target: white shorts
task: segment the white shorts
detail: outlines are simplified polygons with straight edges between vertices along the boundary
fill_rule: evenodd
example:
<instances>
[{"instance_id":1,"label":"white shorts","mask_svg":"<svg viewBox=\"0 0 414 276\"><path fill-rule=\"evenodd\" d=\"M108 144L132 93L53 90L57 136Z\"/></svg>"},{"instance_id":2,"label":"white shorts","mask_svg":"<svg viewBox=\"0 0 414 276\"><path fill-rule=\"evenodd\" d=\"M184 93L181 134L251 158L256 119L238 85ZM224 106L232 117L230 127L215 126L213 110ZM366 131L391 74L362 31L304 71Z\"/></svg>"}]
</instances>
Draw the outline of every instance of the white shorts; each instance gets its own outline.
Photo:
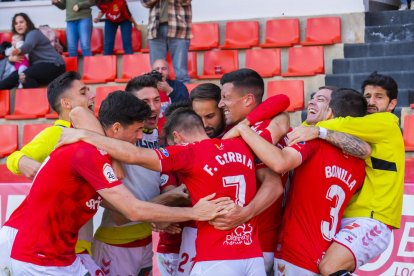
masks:
<instances>
[{"instance_id":1,"label":"white shorts","mask_svg":"<svg viewBox=\"0 0 414 276\"><path fill-rule=\"evenodd\" d=\"M295 265L288 262L284 260L275 258L274 261L274 275L277 276L298 276L296 275L305 276L315 276L320 274L318 274L313 272Z\"/></svg>"},{"instance_id":2,"label":"white shorts","mask_svg":"<svg viewBox=\"0 0 414 276\"><path fill-rule=\"evenodd\" d=\"M182 233L182 238L179 255L179 261L176 274L178 276L190 275L190 272L194 263L194 259L196 254L195 244L197 236L197 229L192 227L184 227Z\"/></svg>"},{"instance_id":3,"label":"white shorts","mask_svg":"<svg viewBox=\"0 0 414 276\"><path fill-rule=\"evenodd\" d=\"M11 259L10 257L13 244L18 231L17 229L6 226L3 226L0 230L0 276L9 275L10 275L11 265Z\"/></svg>"},{"instance_id":4,"label":"white shorts","mask_svg":"<svg viewBox=\"0 0 414 276\"><path fill-rule=\"evenodd\" d=\"M83 276L89 273L88 272L87 269L83 266L79 257L77 256L75 260L71 265L67 266L42 266L36 265L31 263L23 262L13 259L11 259L12 271L12 276L25 276L29 275L36 276L54 275L65 276Z\"/></svg>"},{"instance_id":5,"label":"white shorts","mask_svg":"<svg viewBox=\"0 0 414 276\"><path fill-rule=\"evenodd\" d=\"M193 276L215 276L219 275L234 276L241 276L239 275L248 276L261 276L266 275L264 265L264 261L262 257L254 258L236 260L207 261L197 262L194 266L190 275Z\"/></svg>"},{"instance_id":6,"label":"white shorts","mask_svg":"<svg viewBox=\"0 0 414 276\"><path fill-rule=\"evenodd\" d=\"M382 253L389 245L391 238L392 232L388 226L377 220L369 218L343 218L341 221L341 229L335 236L333 240L338 243L349 249L353 255L356 267L357 268L365 264Z\"/></svg>"},{"instance_id":7,"label":"white shorts","mask_svg":"<svg viewBox=\"0 0 414 276\"><path fill-rule=\"evenodd\" d=\"M147 269L152 267L152 258L153 254L152 249L152 243L141 247L132 247L130 248L113 246L94 239L92 246L93 258L95 261L101 268L107 276L126 275L138 275L142 269L147 268Z\"/></svg>"},{"instance_id":8,"label":"white shorts","mask_svg":"<svg viewBox=\"0 0 414 276\"><path fill-rule=\"evenodd\" d=\"M179 254L177 253L160 253L156 252L158 268L161 276L171 276L176 274L177 268L179 260Z\"/></svg>"},{"instance_id":9,"label":"white shorts","mask_svg":"<svg viewBox=\"0 0 414 276\"><path fill-rule=\"evenodd\" d=\"M269 275L273 275L273 273L270 273L273 271L274 261L274 252L263 252L264 262L265 266L265 270L268 276Z\"/></svg>"},{"instance_id":10,"label":"white shorts","mask_svg":"<svg viewBox=\"0 0 414 276\"><path fill-rule=\"evenodd\" d=\"M77 254L77 255L80 259L83 266L87 269L90 274L90 275L95 276L101 275L104 276L105 274L102 269L98 266L89 254Z\"/></svg>"}]
</instances>

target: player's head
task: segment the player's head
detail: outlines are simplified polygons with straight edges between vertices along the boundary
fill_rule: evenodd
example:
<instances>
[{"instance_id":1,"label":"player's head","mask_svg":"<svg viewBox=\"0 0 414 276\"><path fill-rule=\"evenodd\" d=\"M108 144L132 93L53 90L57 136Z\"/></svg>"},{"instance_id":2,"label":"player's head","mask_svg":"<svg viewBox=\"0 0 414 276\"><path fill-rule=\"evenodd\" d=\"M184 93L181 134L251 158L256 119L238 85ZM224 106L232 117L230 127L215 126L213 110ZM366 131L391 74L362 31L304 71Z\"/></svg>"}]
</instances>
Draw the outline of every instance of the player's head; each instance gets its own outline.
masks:
<instances>
[{"instance_id":1,"label":"player's head","mask_svg":"<svg viewBox=\"0 0 414 276\"><path fill-rule=\"evenodd\" d=\"M131 93L139 99L143 101L149 105L151 110L151 115L146 119L144 128L152 130L157 127L158 120L161 108L160 95L156 84L156 80L149 75L150 74L147 74L132 78L127 84L125 90L130 93Z\"/></svg>"},{"instance_id":2,"label":"player's head","mask_svg":"<svg viewBox=\"0 0 414 276\"><path fill-rule=\"evenodd\" d=\"M162 80L165 81L168 79L169 75L169 66L166 60L162 59L159 59L155 61L154 62L152 65L152 70L155 70L159 72L162 76Z\"/></svg>"},{"instance_id":3,"label":"player's head","mask_svg":"<svg viewBox=\"0 0 414 276\"><path fill-rule=\"evenodd\" d=\"M181 144L194 142L202 140L208 138L205 132L201 118L189 107L180 107L173 111L168 117L163 129L163 133L168 144Z\"/></svg>"},{"instance_id":4,"label":"player's head","mask_svg":"<svg viewBox=\"0 0 414 276\"><path fill-rule=\"evenodd\" d=\"M306 122L312 126L320 121L325 120L328 114L329 110L329 103L331 99L331 93L337 88L328 86L324 86L319 88L317 92L313 93L311 98L308 103L307 111L307 115Z\"/></svg>"},{"instance_id":5,"label":"player's head","mask_svg":"<svg viewBox=\"0 0 414 276\"><path fill-rule=\"evenodd\" d=\"M127 141L135 144L137 140L142 138L142 130L144 126L144 120L151 115L151 110L147 104L130 93L128 93L121 91L116 91L111 93L110 93L100 106L98 118L107 136L125 141Z\"/></svg>"},{"instance_id":6,"label":"player's head","mask_svg":"<svg viewBox=\"0 0 414 276\"><path fill-rule=\"evenodd\" d=\"M212 83L205 83L199 85L193 89L190 95L191 105L193 109L201 118L203 122L204 127L207 134L210 138L214 138L220 135L224 131L225 123L223 111L218 106L221 99L221 92L220 87Z\"/></svg>"},{"instance_id":7,"label":"player's head","mask_svg":"<svg viewBox=\"0 0 414 276\"><path fill-rule=\"evenodd\" d=\"M220 81L222 86L221 95L221 100L219 103L219 107L223 109L226 124L231 125L235 124L245 119L246 115L252 111L257 105L261 103L264 92L264 82L261 76L255 71L251 69L244 68L223 75Z\"/></svg>"},{"instance_id":8,"label":"player's head","mask_svg":"<svg viewBox=\"0 0 414 276\"><path fill-rule=\"evenodd\" d=\"M355 117L361 117L366 115L367 111L367 102L363 95L359 92L355 90L347 88L341 88L332 92L330 101L329 106L331 110L334 117L344 117L348 116Z\"/></svg>"},{"instance_id":9,"label":"player's head","mask_svg":"<svg viewBox=\"0 0 414 276\"><path fill-rule=\"evenodd\" d=\"M368 113L385 112L393 112L397 104L398 86L395 80L389 76L379 74L376 72L374 72L364 81L361 87L364 95L367 100L368 104Z\"/></svg>"},{"instance_id":10,"label":"player's head","mask_svg":"<svg viewBox=\"0 0 414 276\"><path fill-rule=\"evenodd\" d=\"M72 71L68 71L59 76L55 79L48 85L47 92L48 99L49 103L53 110L54 110L64 119L69 120L68 115L71 109L78 106L90 109L92 111L93 111L95 99L95 93L91 92L89 88L81 81L81 77L79 73Z\"/></svg>"}]
</instances>

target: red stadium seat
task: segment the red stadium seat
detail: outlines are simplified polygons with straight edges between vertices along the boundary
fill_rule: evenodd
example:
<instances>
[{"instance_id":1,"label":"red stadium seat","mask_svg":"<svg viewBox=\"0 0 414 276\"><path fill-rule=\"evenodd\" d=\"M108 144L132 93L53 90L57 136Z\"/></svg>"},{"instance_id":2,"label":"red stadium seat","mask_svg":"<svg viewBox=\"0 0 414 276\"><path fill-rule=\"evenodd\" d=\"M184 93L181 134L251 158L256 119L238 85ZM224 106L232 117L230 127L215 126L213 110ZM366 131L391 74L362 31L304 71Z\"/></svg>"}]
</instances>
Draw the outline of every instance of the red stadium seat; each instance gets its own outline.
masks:
<instances>
[{"instance_id":1,"label":"red stadium seat","mask_svg":"<svg viewBox=\"0 0 414 276\"><path fill-rule=\"evenodd\" d=\"M103 83L113 81L115 80L117 72L116 55L110 56L88 56L83 58L83 74L82 81L85 83Z\"/></svg>"},{"instance_id":2,"label":"red stadium seat","mask_svg":"<svg viewBox=\"0 0 414 276\"><path fill-rule=\"evenodd\" d=\"M405 150L408 151L414 151L414 115L406 115L404 118L403 139L404 137Z\"/></svg>"},{"instance_id":3,"label":"red stadium seat","mask_svg":"<svg viewBox=\"0 0 414 276\"><path fill-rule=\"evenodd\" d=\"M281 68L280 49L253 49L249 50L246 50L246 58L245 67L252 69L259 73L263 77L270 77L282 74L281 73Z\"/></svg>"},{"instance_id":4,"label":"red stadium seat","mask_svg":"<svg viewBox=\"0 0 414 276\"><path fill-rule=\"evenodd\" d=\"M0 117L4 117L5 115L9 115L10 111L10 94L9 90L0 90Z\"/></svg>"},{"instance_id":5,"label":"red stadium seat","mask_svg":"<svg viewBox=\"0 0 414 276\"><path fill-rule=\"evenodd\" d=\"M195 52L189 52L188 55L188 73L190 78L198 78L197 67L197 53ZM175 79L176 77L173 66L172 59L169 52L167 54L167 60L169 67L169 78L171 79Z\"/></svg>"},{"instance_id":6,"label":"red stadium seat","mask_svg":"<svg viewBox=\"0 0 414 276\"><path fill-rule=\"evenodd\" d=\"M66 48L67 46L66 30L64 29L56 29L58 30L54 30L56 34L57 35L59 40L62 45L62 46Z\"/></svg>"},{"instance_id":7,"label":"red stadium seat","mask_svg":"<svg viewBox=\"0 0 414 276\"><path fill-rule=\"evenodd\" d=\"M134 54L132 55L123 55L122 60L122 74L121 78L119 78L115 79L115 82L128 82L131 78L142 75L143 74L151 71L151 68L149 54Z\"/></svg>"},{"instance_id":8,"label":"red stadium seat","mask_svg":"<svg viewBox=\"0 0 414 276\"><path fill-rule=\"evenodd\" d=\"M212 50L204 52L204 60L203 75L198 77L200 79L209 79L220 78L224 74L238 69L238 54L237 50Z\"/></svg>"},{"instance_id":9,"label":"red stadium seat","mask_svg":"<svg viewBox=\"0 0 414 276\"><path fill-rule=\"evenodd\" d=\"M74 71L78 72L78 58L76 57L67 57L63 56L64 62L65 60L66 67L66 71Z\"/></svg>"},{"instance_id":10,"label":"red stadium seat","mask_svg":"<svg viewBox=\"0 0 414 276\"><path fill-rule=\"evenodd\" d=\"M192 90L196 87L202 83L188 83L184 85L186 86L189 93L191 93Z\"/></svg>"},{"instance_id":11,"label":"red stadium seat","mask_svg":"<svg viewBox=\"0 0 414 276\"><path fill-rule=\"evenodd\" d=\"M192 51L204 50L208 50L219 47L219 23L200 23L198 24L192 24L192 32L193 36L190 42L190 46L189 50Z\"/></svg>"},{"instance_id":12,"label":"red stadium seat","mask_svg":"<svg viewBox=\"0 0 414 276\"><path fill-rule=\"evenodd\" d=\"M414 158L407 158L405 161L405 177L404 181L405 183L409 183L414 184Z\"/></svg>"},{"instance_id":13,"label":"red stadium seat","mask_svg":"<svg viewBox=\"0 0 414 276\"><path fill-rule=\"evenodd\" d=\"M281 76L309 76L324 73L324 51L323 46L310 46L308 47L297 47L289 48L288 57L288 71Z\"/></svg>"},{"instance_id":14,"label":"red stadium seat","mask_svg":"<svg viewBox=\"0 0 414 276\"><path fill-rule=\"evenodd\" d=\"M13 33L11 32L2 32L4 33L0 33L0 43L4 41L6 41L11 42L12 40Z\"/></svg>"},{"instance_id":15,"label":"red stadium seat","mask_svg":"<svg viewBox=\"0 0 414 276\"><path fill-rule=\"evenodd\" d=\"M270 97L274 95L280 94L284 94L288 96L290 100L290 105L287 110L287 111L291 112L304 109L304 80L277 80L275 81L269 81L267 87L267 97Z\"/></svg>"},{"instance_id":16,"label":"red stadium seat","mask_svg":"<svg viewBox=\"0 0 414 276\"><path fill-rule=\"evenodd\" d=\"M414 110L414 104L410 104L410 108L413 108Z\"/></svg>"},{"instance_id":17,"label":"red stadium seat","mask_svg":"<svg viewBox=\"0 0 414 276\"><path fill-rule=\"evenodd\" d=\"M219 48L226 49L241 49L254 47L259 45L259 25L258 21L238 21L234 22L227 22L226 24L225 39L224 44Z\"/></svg>"},{"instance_id":18,"label":"red stadium seat","mask_svg":"<svg viewBox=\"0 0 414 276\"><path fill-rule=\"evenodd\" d=\"M18 126L13 124L14 125L7 124L4 124L0 125L0 158L2 158L9 155L13 152L17 150L18 146Z\"/></svg>"},{"instance_id":19,"label":"red stadium seat","mask_svg":"<svg viewBox=\"0 0 414 276\"><path fill-rule=\"evenodd\" d=\"M124 91L125 87L124 85L120 85L118 86L102 86L96 87L96 91L95 102L94 110L95 114L98 114L102 101L107 97L107 95L115 91L120 90Z\"/></svg>"},{"instance_id":20,"label":"red stadium seat","mask_svg":"<svg viewBox=\"0 0 414 276\"><path fill-rule=\"evenodd\" d=\"M341 41L341 24L340 17L326 17L322 18L308 18L306 26L306 34L305 41L302 42L302 45L322 45L340 43Z\"/></svg>"},{"instance_id":21,"label":"red stadium seat","mask_svg":"<svg viewBox=\"0 0 414 276\"><path fill-rule=\"evenodd\" d=\"M45 118L50 119L58 119L59 115L58 116L57 112L53 111L54 112L45 115Z\"/></svg>"},{"instance_id":22,"label":"red stadium seat","mask_svg":"<svg viewBox=\"0 0 414 276\"><path fill-rule=\"evenodd\" d=\"M51 124L25 124L23 127L22 146L22 147L26 145L29 142L39 133L46 128L52 126Z\"/></svg>"},{"instance_id":23,"label":"red stadium seat","mask_svg":"<svg viewBox=\"0 0 414 276\"><path fill-rule=\"evenodd\" d=\"M32 181L32 180L22 175L16 175L10 172L7 167L6 164L0 164L0 183L31 183Z\"/></svg>"},{"instance_id":24,"label":"red stadium seat","mask_svg":"<svg viewBox=\"0 0 414 276\"><path fill-rule=\"evenodd\" d=\"M141 49L141 32L135 28L132 28L132 32L131 36L132 40L132 44L133 52L139 52ZM115 39L114 50L113 54L120 55L120 54L124 54L121 32L120 28L118 28Z\"/></svg>"},{"instance_id":25,"label":"red stadium seat","mask_svg":"<svg viewBox=\"0 0 414 276\"><path fill-rule=\"evenodd\" d=\"M102 54L103 50L103 30L100 28L93 28L92 32L90 45L92 54ZM80 42L79 41L78 50L78 54L81 55L82 53L80 46Z\"/></svg>"},{"instance_id":26,"label":"red stadium seat","mask_svg":"<svg viewBox=\"0 0 414 276\"><path fill-rule=\"evenodd\" d=\"M11 115L6 115L5 118L10 120L17 119L17 120L24 119L35 119L40 117L44 117L47 113L48 114L50 109L47 97L47 88L37 88L33 89L17 89L15 96L15 104L14 113Z\"/></svg>"},{"instance_id":27,"label":"red stadium seat","mask_svg":"<svg viewBox=\"0 0 414 276\"><path fill-rule=\"evenodd\" d=\"M141 49L141 52L144 53L149 53L149 46L148 43L146 47Z\"/></svg>"},{"instance_id":28,"label":"red stadium seat","mask_svg":"<svg viewBox=\"0 0 414 276\"><path fill-rule=\"evenodd\" d=\"M259 46L263 47L290 47L296 44L300 44L300 36L299 19L277 19L275 20L268 20L266 23L266 27L265 42Z\"/></svg>"}]
</instances>

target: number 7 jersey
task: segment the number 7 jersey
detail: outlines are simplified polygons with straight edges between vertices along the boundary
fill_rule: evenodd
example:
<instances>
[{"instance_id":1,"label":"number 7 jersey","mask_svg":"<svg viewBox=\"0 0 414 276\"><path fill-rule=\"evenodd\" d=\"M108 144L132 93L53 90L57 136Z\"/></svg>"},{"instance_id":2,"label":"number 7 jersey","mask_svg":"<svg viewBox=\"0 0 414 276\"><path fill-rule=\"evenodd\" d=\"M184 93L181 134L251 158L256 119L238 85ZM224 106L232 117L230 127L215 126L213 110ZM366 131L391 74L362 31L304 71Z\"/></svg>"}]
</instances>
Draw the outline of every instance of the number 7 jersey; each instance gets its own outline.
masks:
<instances>
[{"instance_id":1,"label":"number 7 jersey","mask_svg":"<svg viewBox=\"0 0 414 276\"><path fill-rule=\"evenodd\" d=\"M182 146L171 146L157 151L162 167L162 171L177 171L180 179L187 185L193 205L201 198L216 192L216 197L229 197L240 206L245 206L251 201L256 192L256 186L254 160L252 153L243 140L237 139L226 140L208 139ZM232 260L262 257L257 231L256 218L253 219L229 231L217 230L206 222L197 222L198 233L196 244L196 261Z\"/></svg>"},{"instance_id":2,"label":"number 7 jersey","mask_svg":"<svg viewBox=\"0 0 414 276\"><path fill-rule=\"evenodd\" d=\"M365 165L363 160L345 154L339 149L320 139L308 141L291 146L302 155L302 164L294 170L293 176L282 223L282 227L275 254L275 258L284 260L292 264L319 274L318 264L331 243L332 239L339 229L344 210L355 192L362 186L365 175Z\"/></svg>"}]
</instances>

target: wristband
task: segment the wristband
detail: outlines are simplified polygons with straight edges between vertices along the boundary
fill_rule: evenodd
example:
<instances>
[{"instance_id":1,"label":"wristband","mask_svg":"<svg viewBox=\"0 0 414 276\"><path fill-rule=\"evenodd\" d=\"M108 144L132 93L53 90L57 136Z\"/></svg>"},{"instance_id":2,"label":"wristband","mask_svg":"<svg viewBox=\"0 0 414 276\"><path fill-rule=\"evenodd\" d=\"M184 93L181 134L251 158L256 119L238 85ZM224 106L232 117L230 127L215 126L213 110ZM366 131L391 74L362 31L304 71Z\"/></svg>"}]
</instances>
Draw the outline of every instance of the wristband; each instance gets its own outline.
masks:
<instances>
[{"instance_id":1,"label":"wristband","mask_svg":"<svg viewBox=\"0 0 414 276\"><path fill-rule=\"evenodd\" d=\"M318 127L319 131L319 133L318 137L322 139L326 139L327 135L327 129L322 127Z\"/></svg>"}]
</instances>

